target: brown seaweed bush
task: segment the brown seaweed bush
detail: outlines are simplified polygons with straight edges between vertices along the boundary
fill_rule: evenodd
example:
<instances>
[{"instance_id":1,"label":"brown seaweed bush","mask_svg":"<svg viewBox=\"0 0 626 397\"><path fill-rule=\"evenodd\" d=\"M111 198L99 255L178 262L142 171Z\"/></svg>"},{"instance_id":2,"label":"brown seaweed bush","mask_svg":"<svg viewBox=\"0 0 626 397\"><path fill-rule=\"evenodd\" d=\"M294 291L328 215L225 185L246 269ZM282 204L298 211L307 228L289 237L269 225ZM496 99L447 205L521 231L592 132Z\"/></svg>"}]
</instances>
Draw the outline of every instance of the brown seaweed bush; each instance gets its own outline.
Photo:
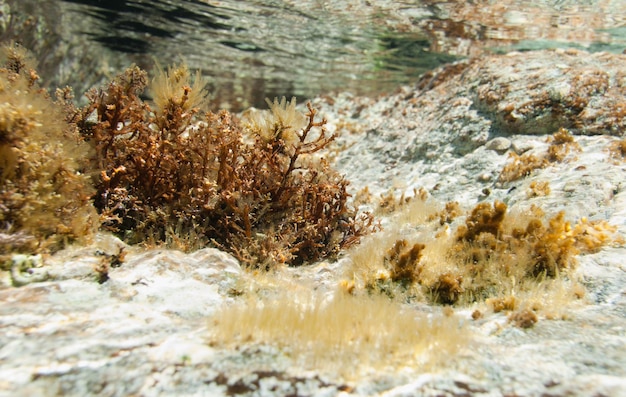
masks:
<instances>
[{"instance_id":1,"label":"brown seaweed bush","mask_svg":"<svg viewBox=\"0 0 626 397\"><path fill-rule=\"evenodd\" d=\"M188 250L211 244L225 249L249 266L267 268L277 263L296 265L334 255L342 248L353 244L371 229L372 218L366 214L359 216L348 204L347 181L327 164L319 154L335 137L326 134L325 120L316 120L316 110L309 105L305 115L295 110L295 102L273 101L270 111L261 112L244 124L227 111L213 112L203 110L203 83L197 74L194 84L185 65L158 72L151 85L155 106L154 110L139 97L148 85L146 73L135 66L130 68L107 87L87 93L90 104L77 115L83 133L96 150L92 162L97 171L95 204L102 217L104 227L117 233L130 243L147 242L163 242Z\"/></svg>"},{"instance_id":2,"label":"brown seaweed bush","mask_svg":"<svg viewBox=\"0 0 626 397\"><path fill-rule=\"evenodd\" d=\"M90 201L93 191L89 179L82 171L83 166L76 159L89 150L81 140L75 125L65 121L65 108L71 100L71 90L59 90L56 102L52 101L47 92L38 86L38 77L25 50L15 45L6 45L1 49L0 72L0 253L53 251L62 248L64 244L76 239L90 236L98 226L97 216Z\"/></svg>"}]
</instances>

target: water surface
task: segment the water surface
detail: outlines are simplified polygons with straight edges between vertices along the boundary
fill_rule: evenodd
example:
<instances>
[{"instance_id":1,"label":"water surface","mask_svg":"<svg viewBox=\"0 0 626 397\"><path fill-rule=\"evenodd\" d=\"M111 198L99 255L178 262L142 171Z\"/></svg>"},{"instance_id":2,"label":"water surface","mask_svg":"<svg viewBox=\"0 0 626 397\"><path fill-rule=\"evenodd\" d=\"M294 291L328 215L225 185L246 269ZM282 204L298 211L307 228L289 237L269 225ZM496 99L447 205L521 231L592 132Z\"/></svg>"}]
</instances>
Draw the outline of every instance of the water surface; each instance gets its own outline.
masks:
<instances>
[{"instance_id":1,"label":"water surface","mask_svg":"<svg viewBox=\"0 0 626 397\"><path fill-rule=\"evenodd\" d=\"M250 105L263 106L264 97L296 95L303 98L334 90L351 91L358 94L374 94L395 89L398 85L412 82L425 71L443 63L469 56L480 56L485 53L560 47L575 47L595 51L622 52L626 47L626 0L591 0L585 1L552 0L536 1L506 0L499 1L280 0L47 0L59 6L69 34L87 41L91 47L86 51L99 51L107 66L114 69L134 62L149 70L157 58L162 65L185 60L192 69L200 69L210 81L214 105L236 109ZM13 0L14 8L22 7L31 0Z\"/></svg>"}]
</instances>

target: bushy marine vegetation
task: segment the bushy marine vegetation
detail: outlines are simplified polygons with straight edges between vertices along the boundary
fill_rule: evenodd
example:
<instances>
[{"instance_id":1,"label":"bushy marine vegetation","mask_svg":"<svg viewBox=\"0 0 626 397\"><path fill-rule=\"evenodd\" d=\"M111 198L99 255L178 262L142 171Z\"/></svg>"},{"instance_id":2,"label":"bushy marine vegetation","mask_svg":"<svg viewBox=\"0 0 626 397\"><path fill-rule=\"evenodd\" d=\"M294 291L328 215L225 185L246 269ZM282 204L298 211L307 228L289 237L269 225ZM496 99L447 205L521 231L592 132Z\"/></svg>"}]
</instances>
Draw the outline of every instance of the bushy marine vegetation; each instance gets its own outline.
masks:
<instances>
[{"instance_id":1,"label":"bushy marine vegetation","mask_svg":"<svg viewBox=\"0 0 626 397\"><path fill-rule=\"evenodd\" d=\"M245 124L226 111L204 112L204 82L197 73L194 80L185 65L158 71L150 85L146 73L137 67L131 67L104 88L87 93L89 104L80 110L73 106L71 89L58 90L56 103L37 84L38 76L30 64L26 51L13 44L3 48L3 66L0 71L0 248L2 253L53 251L80 237L88 238L100 227L114 232L130 243L163 243L186 251L212 244L231 252L246 265L268 268L277 263L297 265L334 255L342 248L352 245L372 229L372 217L366 214L359 216L348 204L347 182L318 153L335 138L326 134L325 120L317 120L315 110L309 106L307 115L295 109L295 100L269 103L271 110L250 114ZM139 96L149 85L154 97L154 109Z\"/></svg>"},{"instance_id":2,"label":"bushy marine vegetation","mask_svg":"<svg viewBox=\"0 0 626 397\"><path fill-rule=\"evenodd\" d=\"M576 223L567 221L562 211L549 218L538 206L522 212L510 211L505 203L499 201L478 203L466 216L464 222L451 231L448 225L461 214L457 205L448 204L439 211L424 193L417 194L410 201L402 198L398 218L410 222L419 211L420 222L428 231L429 238L408 239L391 230L371 238L352 251L353 267L347 271L354 278L346 283L352 292L358 283L367 290L382 292L389 295L418 296L437 304L469 304L482 301L497 302L543 281L570 275L576 264L577 254L594 252L611 243L623 244L622 239L616 236L616 228L603 221L590 221L584 218Z\"/></svg>"},{"instance_id":3,"label":"bushy marine vegetation","mask_svg":"<svg viewBox=\"0 0 626 397\"><path fill-rule=\"evenodd\" d=\"M19 46L11 44L1 48L0 73L0 255L15 252L28 253L54 251L63 247L66 243L80 238L88 239L98 227L98 217L90 201L94 191L89 179L84 173L84 165L79 158L89 151L89 147L81 140L75 125L65 120L66 109L71 108L72 95L70 89L58 90L56 102L52 100L46 91L38 86L39 78L26 51Z\"/></svg>"},{"instance_id":4,"label":"bushy marine vegetation","mask_svg":"<svg viewBox=\"0 0 626 397\"><path fill-rule=\"evenodd\" d=\"M197 74L193 85L190 73L184 65L158 72L151 85L155 106L154 110L139 97L148 85L146 73L137 67L131 67L108 86L88 93L89 104L74 116L85 137L95 150L91 161L96 189L95 204L103 219L103 227L116 233L130 243L149 241L164 242L186 250L212 244L231 252L244 263L253 267L268 268L277 263L297 265L335 255L340 249L356 243L360 237L372 230L372 217L366 214L359 216L348 204L347 181L316 154L335 138L326 134L325 120L316 120L316 111L309 105L307 115L302 115L295 107L295 100L270 103L271 110L250 115L245 124L226 111L215 112L203 111L203 81Z\"/></svg>"}]
</instances>

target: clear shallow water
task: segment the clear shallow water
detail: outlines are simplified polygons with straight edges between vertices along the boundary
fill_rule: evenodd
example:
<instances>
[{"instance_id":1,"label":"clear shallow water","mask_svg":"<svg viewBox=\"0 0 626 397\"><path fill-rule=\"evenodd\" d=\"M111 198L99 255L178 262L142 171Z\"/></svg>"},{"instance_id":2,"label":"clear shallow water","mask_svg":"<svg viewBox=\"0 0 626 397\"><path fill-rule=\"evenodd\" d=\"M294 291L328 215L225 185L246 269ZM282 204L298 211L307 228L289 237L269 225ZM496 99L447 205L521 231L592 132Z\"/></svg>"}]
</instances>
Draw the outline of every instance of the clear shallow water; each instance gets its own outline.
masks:
<instances>
[{"instance_id":1,"label":"clear shallow water","mask_svg":"<svg viewBox=\"0 0 626 397\"><path fill-rule=\"evenodd\" d=\"M145 0L129 1L67 0L74 5L69 9L94 21L89 34L94 41L116 51L123 52L146 68L151 67L153 55L163 64L184 60L192 69L201 69L213 84L213 91L243 105L251 104L264 106L263 98L283 95L304 97L336 89L365 93L384 90L439 64L457 58L446 54L433 54L426 52L429 46L427 37L419 32L395 37L386 30L384 14L372 12L369 6L356 15L349 6L340 9L327 7L316 1L295 1L291 4L283 1L159 1ZM399 47L411 57L395 63L391 58L393 52Z\"/></svg>"},{"instance_id":2,"label":"clear shallow water","mask_svg":"<svg viewBox=\"0 0 626 397\"><path fill-rule=\"evenodd\" d=\"M596 51L622 52L626 47L626 0L602 1L524 1L518 0L478 1L300 0L56 0L71 34L87 40L95 50L101 47L102 59L115 58L110 65L124 65L134 62L150 70L156 58L163 65L184 60L193 69L199 69L210 79L214 105L236 109L251 105L264 106L264 97L289 96L308 97L333 90L350 91L360 94L371 94L392 90L400 84L410 83L426 70L462 57L479 56L485 53L571 46Z\"/></svg>"}]
</instances>

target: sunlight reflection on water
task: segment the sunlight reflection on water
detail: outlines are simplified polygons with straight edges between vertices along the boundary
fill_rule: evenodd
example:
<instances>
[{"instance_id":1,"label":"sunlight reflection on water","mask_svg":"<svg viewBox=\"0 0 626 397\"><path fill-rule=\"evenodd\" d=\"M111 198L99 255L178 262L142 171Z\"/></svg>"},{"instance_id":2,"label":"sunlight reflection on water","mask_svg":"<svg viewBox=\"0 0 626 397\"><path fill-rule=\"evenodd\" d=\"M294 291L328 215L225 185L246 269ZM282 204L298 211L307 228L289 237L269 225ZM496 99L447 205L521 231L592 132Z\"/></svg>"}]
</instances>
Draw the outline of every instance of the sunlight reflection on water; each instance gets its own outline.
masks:
<instances>
[{"instance_id":1,"label":"sunlight reflection on water","mask_svg":"<svg viewBox=\"0 0 626 397\"><path fill-rule=\"evenodd\" d=\"M286 0L222 0L136 0L132 1L62 0L71 4L70 9L84 17L91 39L126 56L144 68L150 68L155 57L162 65L183 60L193 69L201 69L210 79L216 105L237 108L253 105L262 106L264 98L280 95L307 97L332 90L344 90L362 94L375 94L415 80L424 71L461 57L482 55L485 51L496 52L570 46L587 49L620 52L626 47L626 19L623 1L566 1L560 0L532 2L512 0L482 2L442 1ZM85 34L85 25L78 29Z\"/></svg>"}]
</instances>

